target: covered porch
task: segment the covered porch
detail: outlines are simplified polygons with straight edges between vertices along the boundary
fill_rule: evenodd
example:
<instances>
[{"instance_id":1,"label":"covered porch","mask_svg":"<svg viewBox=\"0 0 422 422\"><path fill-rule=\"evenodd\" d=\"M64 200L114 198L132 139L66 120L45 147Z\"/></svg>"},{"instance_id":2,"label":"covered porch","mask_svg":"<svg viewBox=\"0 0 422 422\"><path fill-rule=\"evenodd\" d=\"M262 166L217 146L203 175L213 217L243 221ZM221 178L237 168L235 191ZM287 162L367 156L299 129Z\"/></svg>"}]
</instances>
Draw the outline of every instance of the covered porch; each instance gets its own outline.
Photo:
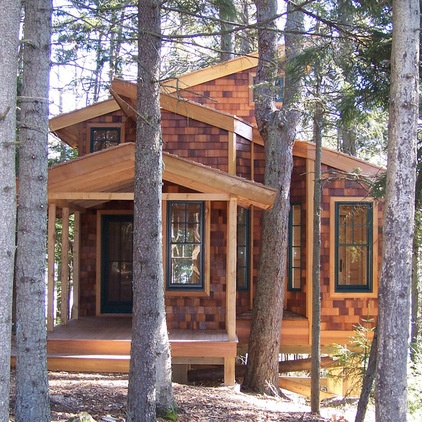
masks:
<instances>
[{"instance_id":1,"label":"covered porch","mask_svg":"<svg viewBox=\"0 0 422 422\"><path fill-rule=\"evenodd\" d=\"M102 292L101 285L101 214L110 207L110 203L132 203L134 198L133 189L134 165L134 143L124 143L119 146L81 157L50 169L49 178L48 287L47 321L48 325L48 360L50 369L125 372L129 367L131 325L129 316L110 314L103 310L100 300ZM271 206L276 192L264 186L164 152L163 157L164 163L163 182L181 185L186 192L163 192L162 201L203 201L209 208L217 202L228 218L224 226L226 231L224 289L220 287L224 318L218 329L169 329L173 363L178 365L199 364L223 364L225 369L224 377L225 383L230 385L234 383L234 366L237 353L236 314L236 234L237 208L254 206L265 209ZM79 299L82 291L80 265L81 239L91 235L94 253L90 258L93 275L84 275L94 287L91 294L92 313L87 315L81 312ZM55 267L56 217L62 219L61 271L59 275L62 290L60 316L60 325L55 326L56 312L54 306L55 278L56 272ZM69 217L74 213L73 271L70 278L68 261L69 239ZM85 212L97 219L97 231L91 234L85 233L80 221ZM205 322L205 309L212 309L201 306L194 310ZM188 294L171 292L173 303L183 296L192 297ZM68 300L69 279L73 280L73 301ZM201 295L205 298L210 295L210 283ZM205 236L207 243L211 239L208 232ZM131 211L119 209L120 213Z\"/></svg>"}]
</instances>

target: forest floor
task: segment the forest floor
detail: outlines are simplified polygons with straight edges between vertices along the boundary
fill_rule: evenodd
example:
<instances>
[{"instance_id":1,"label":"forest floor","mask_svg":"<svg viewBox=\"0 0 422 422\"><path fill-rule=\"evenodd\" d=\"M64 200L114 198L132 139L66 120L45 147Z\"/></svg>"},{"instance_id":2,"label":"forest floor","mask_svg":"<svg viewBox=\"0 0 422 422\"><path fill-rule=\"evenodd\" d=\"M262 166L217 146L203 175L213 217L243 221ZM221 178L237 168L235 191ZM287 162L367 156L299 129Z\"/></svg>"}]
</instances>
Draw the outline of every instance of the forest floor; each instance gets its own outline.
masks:
<instances>
[{"instance_id":1,"label":"forest floor","mask_svg":"<svg viewBox=\"0 0 422 422\"><path fill-rule=\"evenodd\" d=\"M178 422L198 421L203 422L214 421L229 422L233 421L246 422L275 421L297 422L347 421L354 422L357 400L332 400L321 405L321 416L311 415L309 403L303 397L284 390L287 398L283 399L247 394L240 392L239 386L227 387L216 385L190 385L174 384L174 394L178 407ZM127 394L128 374L113 374L50 372L49 377L52 418L52 422L76 422L82 420L80 416L85 411L93 418L84 420L84 422L124 422ZM11 412L10 421L14 421L14 373L12 373L11 404ZM368 411L366 422L375 422L373 406Z\"/></svg>"}]
</instances>

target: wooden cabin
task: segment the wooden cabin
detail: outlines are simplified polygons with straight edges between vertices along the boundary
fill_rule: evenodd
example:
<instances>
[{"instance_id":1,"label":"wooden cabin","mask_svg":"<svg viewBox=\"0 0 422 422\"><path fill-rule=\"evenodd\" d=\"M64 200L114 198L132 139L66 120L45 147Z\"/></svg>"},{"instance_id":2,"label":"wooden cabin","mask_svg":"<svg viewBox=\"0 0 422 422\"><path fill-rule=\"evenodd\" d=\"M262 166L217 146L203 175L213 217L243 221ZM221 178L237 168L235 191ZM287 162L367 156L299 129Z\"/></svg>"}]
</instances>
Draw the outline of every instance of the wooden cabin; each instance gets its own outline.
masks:
<instances>
[{"instance_id":1,"label":"wooden cabin","mask_svg":"<svg viewBox=\"0 0 422 422\"><path fill-rule=\"evenodd\" d=\"M240 58L163 82L161 97L164 171L163 176L163 255L166 313L175 370L183 375L188 364L223 364L225 384L234 384L235 357L247 348L261 239L260 220L262 213L272 206L276 191L263 185L265 159L263 143L254 121L253 81L257 64L257 56ZM127 372L130 349L134 157L136 84L116 79L110 89L111 99L50 119L50 129L57 137L78 151L78 158L52 167L49 172L48 193L49 206L48 249L48 348L50 369ZM376 166L325 148L323 154L322 233L321 273L322 346L347 342L356 324L377 316L377 297L381 244L382 205L369 196L362 176L374 177L383 171ZM312 143L297 140L294 147L294 168L292 176L287 278L280 352L309 353L311 341L313 179L315 148ZM58 270L54 268L55 222L58 217L62 220L61 310L54 310L55 275ZM72 275L68 267L69 222L72 217L74 226ZM279 80L281 103L283 80ZM53 326L58 314L61 324ZM67 283L72 279L72 290Z\"/></svg>"}]
</instances>

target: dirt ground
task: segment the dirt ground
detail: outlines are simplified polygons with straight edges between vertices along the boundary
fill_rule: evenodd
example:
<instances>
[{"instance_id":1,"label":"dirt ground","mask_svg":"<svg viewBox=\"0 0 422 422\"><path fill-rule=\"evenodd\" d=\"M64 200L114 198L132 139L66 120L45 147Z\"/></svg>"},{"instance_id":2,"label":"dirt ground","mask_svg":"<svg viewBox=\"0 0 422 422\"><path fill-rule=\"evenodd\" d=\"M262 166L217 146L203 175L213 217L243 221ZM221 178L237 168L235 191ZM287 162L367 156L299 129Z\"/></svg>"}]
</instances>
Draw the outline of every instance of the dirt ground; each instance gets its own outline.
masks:
<instances>
[{"instance_id":1,"label":"dirt ground","mask_svg":"<svg viewBox=\"0 0 422 422\"><path fill-rule=\"evenodd\" d=\"M234 387L174 384L174 393L178 408L178 422L198 421L202 422L215 421L237 421L241 422L282 421L292 422L297 421L312 422L319 421L354 421L356 401L345 403L340 400L321 407L321 417L311 414L309 405L304 398L284 390L289 400L241 393L238 385ZM128 379L127 374L72 373L65 372L50 372L49 376L52 417L52 422L74 422L82 420L79 416L85 411L92 416L91 422L124 422ZM11 410L10 421L14 421L14 378L12 373ZM375 421L372 408L365 422Z\"/></svg>"}]
</instances>

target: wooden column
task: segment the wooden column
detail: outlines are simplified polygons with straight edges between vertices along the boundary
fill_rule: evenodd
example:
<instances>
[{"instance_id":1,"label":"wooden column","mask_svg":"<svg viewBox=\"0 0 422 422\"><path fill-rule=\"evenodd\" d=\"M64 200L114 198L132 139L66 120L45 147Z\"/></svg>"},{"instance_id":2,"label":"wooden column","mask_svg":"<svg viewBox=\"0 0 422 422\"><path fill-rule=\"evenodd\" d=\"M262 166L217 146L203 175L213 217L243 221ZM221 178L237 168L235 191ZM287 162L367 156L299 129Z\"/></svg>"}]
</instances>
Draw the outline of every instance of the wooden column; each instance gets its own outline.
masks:
<instances>
[{"instance_id":1,"label":"wooden column","mask_svg":"<svg viewBox=\"0 0 422 422\"><path fill-rule=\"evenodd\" d=\"M237 198L231 198L227 206L227 246L226 269L226 325L229 341L237 341L236 330L236 257L237 253L236 249L237 241ZM225 385L234 385L235 381L235 357L224 357L224 381Z\"/></svg>"},{"instance_id":2,"label":"wooden column","mask_svg":"<svg viewBox=\"0 0 422 422\"><path fill-rule=\"evenodd\" d=\"M74 216L74 234L73 257L73 303L71 315L71 319L79 319L79 296L80 274L80 217L81 215L79 211L75 211Z\"/></svg>"},{"instance_id":3,"label":"wooden column","mask_svg":"<svg viewBox=\"0 0 422 422\"><path fill-rule=\"evenodd\" d=\"M66 325L68 321L69 299L68 293L69 291L69 282L68 284L69 276L68 254L69 250L69 208L65 206L62 210L62 254L61 259L62 263L61 268L61 321L63 325Z\"/></svg>"},{"instance_id":4,"label":"wooden column","mask_svg":"<svg viewBox=\"0 0 422 422\"><path fill-rule=\"evenodd\" d=\"M48 331L53 331L54 327L54 282L55 270L54 266L55 250L55 238L56 234L55 230L56 210L56 204L50 203L48 209L48 257L47 278L48 282L47 289L47 327Z\"/></svg>"},{"instance_id":5,"label":"wooden column","mask_svg":"<svg viewBox=\"0 0 422 422\"><path fill-rule=\"evenodd\" d=\"M234 175L236 175L236 134L232 132L228 132L228 173Z\"/></svg>"}]
</instances>

